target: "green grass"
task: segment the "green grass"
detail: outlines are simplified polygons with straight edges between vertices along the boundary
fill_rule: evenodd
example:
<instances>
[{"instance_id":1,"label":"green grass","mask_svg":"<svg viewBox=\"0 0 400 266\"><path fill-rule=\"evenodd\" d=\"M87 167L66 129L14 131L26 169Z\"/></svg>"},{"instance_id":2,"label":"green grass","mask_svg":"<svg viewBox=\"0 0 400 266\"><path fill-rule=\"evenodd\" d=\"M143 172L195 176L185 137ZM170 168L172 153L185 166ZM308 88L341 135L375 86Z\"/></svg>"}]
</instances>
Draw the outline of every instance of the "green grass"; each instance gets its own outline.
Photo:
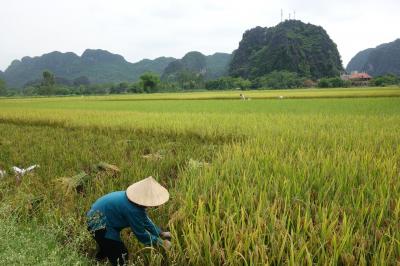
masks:
<instances>
[{"instance_id":1,"label":"green grass","mask_svg":"<svg viewBox=\"0 0 400 266\"><path fill-rule=\"evenodd\" d=\"M346 265L362 264L395 265L400 261L400 124L400 98L392 96L400 90L389 88L392 97L380 97L385 89L315 90L299 90L284 92L303 99L214 100L221 96L228 98L238 93L232 92L127 96L51 98L0 100L0 169L8 168L13 165L26 166L37 162L42 166L37 171L25 177L20 186L16 185L13 175L0 180L0 199L3 205L11 206L21 228L30 228L30 219L35 219L42 228L57 228L57 243L73 243L74 253L93 254L94 245L85 229L84 213L96 198L111 191L124 189L131 183L152 174L171 191L171 199L166 205L151 211L150 216L164 228L169 228L174 234L173 247L166 258L159 252L146 250L125 231L124 238L129 245L132 262L138 264L158 264L166 260L173 264L205 265L210 264L284 264L297 265L301 264ZM58 180L62 177L70 177L83 171L91 177L84 185L83 194L67 192ZM111 173L94 171L92 165L101 161L116 164L122 171L116 176ZM162 160L148 160L141 156L149 153L163 154ZM254 92L254 98L283 93L283 91ZM211 163L206 167L192 167L191 160ZM339 98L313 98L319 93L334 95ZM347 96L354 97L354 93L363 98L341 98ZM176 100L177 96L192 100Z\"/></svg>"},{"instance_id":2,"label":"green grass","mask_svg":"<svg viewBox=\"0 0 400 266\"><path fill-rule=\"evenodd\" d=\"M30 226L22 226L18 224L16 220L8 216L10 212L6 213L3 208L1 212L0 235L1 233L0 243L0 264L3 265L91 265L90 260L85 256L70 243L65 243L62 245L56 237L57 233L55 230L50 230L37 225L34 221L30 221Z\"/></svg>"}]
</instances>

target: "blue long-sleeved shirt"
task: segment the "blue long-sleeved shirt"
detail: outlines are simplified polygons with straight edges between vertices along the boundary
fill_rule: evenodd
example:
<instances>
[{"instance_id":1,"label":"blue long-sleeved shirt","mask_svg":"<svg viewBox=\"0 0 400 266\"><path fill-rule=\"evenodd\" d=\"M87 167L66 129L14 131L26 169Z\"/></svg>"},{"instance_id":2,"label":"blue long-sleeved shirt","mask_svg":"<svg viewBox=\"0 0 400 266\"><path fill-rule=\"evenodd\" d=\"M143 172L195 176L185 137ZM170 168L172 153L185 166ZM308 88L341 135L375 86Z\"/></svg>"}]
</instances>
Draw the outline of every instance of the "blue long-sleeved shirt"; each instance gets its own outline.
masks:
<instances>
[{"instance_id":1,"label":"blue long-sleeved shirt","mask_svg":"<svg viewBox=\"0 0 400 266\"><path fill-rule=\"evenodd\" d=\"M161 231L148 217L144 208L129 201L125 191L116 191L108 194L98 199L92 206L90 210L87 214L89 231L94 231L105 228L106 230L105 238L112 239L112 240L121 241L120 232L123 228L130 227L140 242L146 245L162 244L162 241L159 237Z\"/></svg>"}]
</instances>

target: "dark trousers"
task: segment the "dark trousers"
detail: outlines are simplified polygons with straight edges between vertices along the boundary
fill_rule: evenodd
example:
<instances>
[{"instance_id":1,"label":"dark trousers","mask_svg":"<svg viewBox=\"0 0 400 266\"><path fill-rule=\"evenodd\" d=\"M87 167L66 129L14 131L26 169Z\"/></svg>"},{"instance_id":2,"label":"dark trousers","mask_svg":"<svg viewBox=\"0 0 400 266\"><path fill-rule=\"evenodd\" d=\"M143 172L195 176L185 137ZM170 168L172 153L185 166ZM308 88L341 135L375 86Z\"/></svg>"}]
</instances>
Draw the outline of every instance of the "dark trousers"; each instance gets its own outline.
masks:
<instances>
[{"instance_id":1,"label":"dark trousers","mask_svg":"<svg viewBox=\"0 0 400 266\"><path fill-rule=\"evenodd\" d=\"M107 258L113 266L124 265L128 257L128 253L127 249L123 243L121 242L105 238L106 229L103 229L95 231L94 238L97 243L99 248L96 256L96 260L100 261L101 260Z\"/></svg>"}]
</instances>

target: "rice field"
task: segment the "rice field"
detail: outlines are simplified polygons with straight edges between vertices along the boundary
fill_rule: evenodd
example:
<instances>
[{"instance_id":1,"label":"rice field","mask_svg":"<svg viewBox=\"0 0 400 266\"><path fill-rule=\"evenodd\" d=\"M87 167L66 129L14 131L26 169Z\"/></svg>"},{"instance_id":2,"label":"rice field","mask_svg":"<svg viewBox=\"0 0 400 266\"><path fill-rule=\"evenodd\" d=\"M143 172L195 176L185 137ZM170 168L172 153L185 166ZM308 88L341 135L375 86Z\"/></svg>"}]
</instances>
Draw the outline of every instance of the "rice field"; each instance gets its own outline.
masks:
<instances>
[{"instance_id":1,"label":"rice field","mask_svg":"<svg viewBox=\"0 0 400 266\"><path fill-rule=\"evenodd\" d=\"M95 246L85 228L85 213L95 199L111 191L123 190L131 183L153 174L169 190L172 197L167 204L149 212L151 218L164 229L172 230L173 248L168 251L144 248L127 229L122 235L129 248L131 263L137 265L339 265L400 265L400 88L361 88L354 89L271 91L256 91L244 92L251 100L243 101L238 98L239 92L201 92L195 93L80 97L0 99L0 169L9 171L12 166L26 167L35 164L41 165L18 182L12 173L0 179L0 230L23 251L28 243L15 236L17 231L29 238L44 231L55 237L38 239L43 247L55 246L53 256L45 256L41 250L30 247L29 257L13 252L0 253L0 263L32 265L32 261L45 264L47 258L56 264L66 259L75 265L91 265ZM98 165L103 162L117 166L120 171L99 170ZM68 248L68 255L58 246Z\"/></svg>"}]
</instances>

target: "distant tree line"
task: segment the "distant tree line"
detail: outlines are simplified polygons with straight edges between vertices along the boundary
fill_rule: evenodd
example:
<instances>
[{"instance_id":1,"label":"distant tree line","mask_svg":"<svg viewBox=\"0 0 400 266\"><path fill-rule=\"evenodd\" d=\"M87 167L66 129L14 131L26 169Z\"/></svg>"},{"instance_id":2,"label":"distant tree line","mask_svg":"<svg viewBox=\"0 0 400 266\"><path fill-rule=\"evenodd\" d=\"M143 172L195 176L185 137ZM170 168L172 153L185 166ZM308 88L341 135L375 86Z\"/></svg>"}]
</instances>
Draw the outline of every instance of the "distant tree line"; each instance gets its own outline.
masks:
<instances>
[{"instance_id":1,"label":"distant tree line","mask_svg":"<svg viewBox=\"0 0 400 266\"><path fill-rule=\"evenodd\" d=\"M339 77L334 77L330 78L322 78L318 81L317 86L317 87L322 88L331 88L348 87L359 86L360 83L358 81L344 80L343 80ZM388 75L378 76L373 78L369 81L365 83L361 83L370 86L375 86L382 87L394 85L400 85L400 77L397 76L392 74L386 74Z\"/></svg>"},{"instance_id":2,"label":"distant tree line","mask_svg":"<svg viewBox=\"0 0 400 266\"><path fill-rule=\"evenodd\" d=\"M183 91L206 90L230 90L235 89L239 90L258 89L283 89L306 88L314 87L323 88L351 87L357 85L353 81L343 80L339 77L323 78L315 81L308 78L299 76L297 73L286 71L274 71L266 75L251 80L238 77L223 77L212 80L205 80L203 76L198 74L187 71L179 72L173 81L161 80L158 74L150 73L146 73L140 76L139 81L135 82L108 83L102 84L91 84L87 77L79 77L71 81L62 78L56 77L50 71L44 71L42 75L42 79L28 83L25 87L19 90L11 89L7 89L5 82L0 79L0 96L18 96L16 95L31 96L68 95L90 95L113 94L138 93L172 92ZM367 82L369 86L383 86L400 85L400 77L392 74L378 76Z\"/></svg>"},{"instance_id":3,"label":"distant tree line","mask_svg":"<svg viewBox=\"0 0 400 266\"><path fill-rule=\"evenodd\" d=\"M159 91L165 91L175 87L168 84L161 83L158 74L146 73L141 76L139 81L134 83L125 82L117 83L91 84L88 78L83 76L70 81L63 78L55 77L50 71L44 71L42 75L42 79L27 83L21 90L11 89L7 89L4 81L0 79L0 96L14 96L18 95L33 96L65 95L93 95L110 94L133 93L151 93Z\"/></svg>"}]
</instances>

